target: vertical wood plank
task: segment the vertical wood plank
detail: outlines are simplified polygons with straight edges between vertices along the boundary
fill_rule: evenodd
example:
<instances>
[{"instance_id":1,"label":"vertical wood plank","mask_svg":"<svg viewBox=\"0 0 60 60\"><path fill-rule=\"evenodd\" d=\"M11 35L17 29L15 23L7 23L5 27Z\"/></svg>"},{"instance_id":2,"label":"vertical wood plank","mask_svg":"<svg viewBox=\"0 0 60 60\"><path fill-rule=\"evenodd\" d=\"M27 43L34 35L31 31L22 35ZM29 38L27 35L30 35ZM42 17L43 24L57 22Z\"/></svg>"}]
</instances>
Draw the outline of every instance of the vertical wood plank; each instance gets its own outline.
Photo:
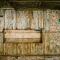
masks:
<instances>
[{"instance_id":1,"label":"vertical wood plank","mask_svg":"<svg viewBox=\"0 0 60 60\"><path fill-rule=\"evenodd\" d=\"M17 29L28 29L30 26L29 20L30 21L28 14L29 16L29 11L17 11Z\"/></svg>"},{"instance_id":2,"label":"vertical wood plank","mask_svg":"<svg viewBox=\"0 0 60 60\"><path fill-rule=\"evenodd\" d=\"M16 29L16 14L15 10L6 10L5 13L5 29Z\"/></svg>"},{"instance_id":3,"label":"vertical wood plank","mask_svg":"<svg viewBox=\"0 0 60 60\"><path fill-rule=\"evenodd\" d=\"M32 15L33 13L33 18L31 22L31 29L36 29L40 30L38 29L43 28L43 11L41 10L37 11L33 11Z\"/></svg>"},{"instance_id":4,"label":"vertical wood plank","mask_svg":"<svg viewBox=\"0 0 60 60\"><path fill-rule=\"evenodd\" d=\"M10 43L4 43L4 55L16 55L16 44Z\"/></svg>"},{"instance_id":5,"label":"vertical wood plank","mask_svg":"<svg viewBox=\"0 0 60 60\"><path fill-rule=\"evenodd\" d=\"M0 43L3 43L3 33L0 33Z\"/></svg>"},{"instance_id":6,"label":"vertical wood plank","mask_svg":"<svg viewBox=\"0 0 60 60\"><path fill-rule=\"evenodd\" d=\"M3 55L4 51L3 50L3 45L4 44L0 43L0 55Z\"/></svg>"}]
</instances>

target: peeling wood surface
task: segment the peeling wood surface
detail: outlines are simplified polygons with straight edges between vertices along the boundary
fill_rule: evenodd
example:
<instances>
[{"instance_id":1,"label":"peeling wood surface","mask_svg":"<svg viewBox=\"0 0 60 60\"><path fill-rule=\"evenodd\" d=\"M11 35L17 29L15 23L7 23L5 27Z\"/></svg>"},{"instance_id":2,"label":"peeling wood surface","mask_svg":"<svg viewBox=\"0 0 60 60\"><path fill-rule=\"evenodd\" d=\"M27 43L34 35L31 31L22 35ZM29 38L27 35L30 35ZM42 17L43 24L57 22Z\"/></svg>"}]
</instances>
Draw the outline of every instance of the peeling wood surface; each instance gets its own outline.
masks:
<instances>
[{"instance_id":1,"label":"peeling wood surface","mask_svg":"<svg viewBox=\"0 0 60 60\"><path fill-rule=\"evenodd\" d=\"M38 29L43 28L43 11L33 11L32 15L33 14L32 18L33 17L32 21L31 22L31 27L32 29L36 29L40 30Z\"/></svg>"}]
</instances>

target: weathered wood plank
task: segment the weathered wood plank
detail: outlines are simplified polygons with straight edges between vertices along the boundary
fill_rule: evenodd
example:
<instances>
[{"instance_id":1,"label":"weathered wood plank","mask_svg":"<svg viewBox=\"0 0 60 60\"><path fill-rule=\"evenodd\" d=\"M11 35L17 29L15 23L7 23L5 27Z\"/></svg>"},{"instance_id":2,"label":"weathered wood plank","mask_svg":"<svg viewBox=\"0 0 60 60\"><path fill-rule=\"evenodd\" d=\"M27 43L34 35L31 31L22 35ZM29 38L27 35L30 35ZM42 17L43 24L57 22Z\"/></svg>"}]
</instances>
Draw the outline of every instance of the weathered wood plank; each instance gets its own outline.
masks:
<instances>
[{"instance_id":1,"label":"weathered wood plank","mask_svg":"<svg viewBox=\"0 0 60 60\"><path fill-rule=\"evenodd\" d=\"M39 55L44 54L43 50L44 51L43 47L44 46L39 43L38 44L34 43L29 43L25 44L21 43L22 44L18 44L17 47L17 53L18 51L17 55Z\"/></svg>"},{"instance_id":2,"label":"weathered wood plank","mask_svg":"<svg viewBox=\"0 0 60 60\"><path fill-rule=\"evenodd\" d=\"M5 41L7 44L8 42L15 43L26 42L40 42L40 38L23 38L25 39L21 38L6 38Z\"/></svg>"},{"instance_id":3,"label":"weathered wood plank","mask_svg":"<svg viewBox=\"0 0 60 60\"><path fill-rule=\"evenodd\" d=\"M0 33L0 43L3 43L3 33Z\"/></svg>"},{"instance_id":4,"label":"weathered wood plank","mask_svg":"<svg viewBox=\"0 0 60 60\"><path fill-rule=\"evenodd\" d=\"M29 16L29 11L17 11L17 29L26 29L30 28L30 26L29 19L30 21Z\"/></svg>"},{"instance_id":5,"label":"weathered wood plank","mask_svg":"<svg viewBox=\"0 0 60 60\"><path fill-rule=\"evenodd\" d=\"M2 32L4 27L4 17L0 17L0 32Z\"/></svg>"},{"instance_id":6,"label":"weathered wood plank","mask_svg":"<svg viewBox=\"0 0 60 60\"><path fill-rule=\"evenodd\" d=\"M12 32L5 32L5 38L40 38L40 33L36 32L29 32L29 30L27 30L28 33L24 32L26 31L20 32L19 30L20 33L18 33L13 30L15 32L10 33Z\"/></svg>"},{"instance_id":7,"label":"weathered wood plank","mask_svg":"<svg viewBox=\"0 0 60 60\"><path fill-rule=\"evenodd\" d=\"M16 29L16 14L15 10L6 10L5 13L5 29Z\"/></svg>"},{"instance_id":8,"label":"weathered wood plank","mask_svg":"<svg viewBox=\"0 0 60 60\"><path fill-rule=\"evenodd\" d=\"M60 54L60 33L58 32L54 33L46 33L45 38L45 54L51 54L55 55L56 54Z\"/></svg>"},{"instance_id":9,"label":"weathered wood plank","mask_svg":"<svg viewBox=\"0 0 60 60\"><path fill-rule=\"evenodd\" d=\"M3 51L4 53L3 49L3 45L4 44L0 43L0 55L3 55Z\"/></svg>"},{"instance_id":10,"label":"weathered wood plank","mask_svg":"<svg viewBox=\"0 0 60 60\"><path fill-rule=\"evenodd\" d=\"M39 11L41 10L37 11L33 11L32 15L33 14L32 18L33 17L32 21L31 22L31 29L36 29L40 30L38 29L43 28L43 11Z\"/></svg>"},{"instance_id":11,"label":"weathered wood plank","mask_svg":"<svg viewBox=\"0 0 60 60\"><path fill-rule=\"evenodd\" d=\"M10 43L4 43L4 55L16 55L16 51L17 53L16 48L16 44Z\"/></svg>"},{"instance_id":12,"label":"weathered wood plank","mask_svg":"<svg viewBox=\"0 0 60 60\"><path fill-rule=\"evenodd\" d=\"M40 31L30 30L4 30L4 32L11 33L40 33Z\"/></svg>"}]
</instances>

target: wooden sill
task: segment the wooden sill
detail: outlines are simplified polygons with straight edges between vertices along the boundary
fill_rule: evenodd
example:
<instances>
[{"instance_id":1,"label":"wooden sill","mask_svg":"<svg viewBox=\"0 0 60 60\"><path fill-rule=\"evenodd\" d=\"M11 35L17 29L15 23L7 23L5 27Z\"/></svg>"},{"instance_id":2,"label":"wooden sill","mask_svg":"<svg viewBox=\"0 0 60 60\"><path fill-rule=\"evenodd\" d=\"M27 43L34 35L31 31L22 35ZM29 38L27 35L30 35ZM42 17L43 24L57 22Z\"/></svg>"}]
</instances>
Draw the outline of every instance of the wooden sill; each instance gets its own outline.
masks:
<instances>
[{"instance_id":1,"label":"wooden sill","mask_svg":"<svg viewBox=\"0 0 60 60\"><path fill-rule=\"evenodd\" d=\"M40 38L41 35L39 35L41 34L33 30L4 30L5 39L6 38Z\"/></svg>"}]
</instances>

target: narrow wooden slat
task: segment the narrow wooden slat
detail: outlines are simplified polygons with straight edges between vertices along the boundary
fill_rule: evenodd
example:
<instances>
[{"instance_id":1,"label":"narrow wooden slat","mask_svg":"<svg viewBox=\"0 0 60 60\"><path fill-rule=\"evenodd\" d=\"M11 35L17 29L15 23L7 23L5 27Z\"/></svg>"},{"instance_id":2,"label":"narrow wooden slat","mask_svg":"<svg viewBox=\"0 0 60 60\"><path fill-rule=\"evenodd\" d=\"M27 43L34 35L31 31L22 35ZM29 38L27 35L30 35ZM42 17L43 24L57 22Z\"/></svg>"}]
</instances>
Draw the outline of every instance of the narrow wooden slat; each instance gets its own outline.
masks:
<instances>
[{"instance_id":1,"label":"narrow wooden slat","mask_svg":"<svg viewBox=\"0 0 60 60\"><path fill-rule=\"evenodd\" d=\"M3 43L0 43L0 55L3 55L4 51L3 50Z\"/></svg>"},{"instance_id":2,"label":"narrow wooden slat","mask_svg":"<svg viewBox=\"0 0 60 60\"><path fill-rule=\"evenodd\" d=\"M25 39L21 38L6 38L5 41L6 43L10 42L8 43L15 43L26 42L24 43L29 42L27 43L32 42L40 42L40 38L23 38Z\"/></svg>"},{"instance_id":3,"label":"narrow wooden slat","mask_svg":"<svg viewBox=\"0 0 60 60\"><path fill-rule=\"evenodd\" d=\"M40 55L44 54L43 50L44 51L43 45L39 43L38 44L34 43L25 43L27 44L21 43L22 44L18 44L17 47L17 55Z\"/></svg>"},{"instance_id":4,"label":"narrow wooden slat","mask_svg":"<svg viewBox=\"0 0 60 60\"><path fill-rule=\"evenodd\" d=\"M0 33L0 43L3 43L3 33Z\"/></svg>"},{"instance_id":5,"label":"narrow wooden slat","mask_svg":"<svg viewBox=\"0 0 60 60\"><path fill-rule=\"evenodd\" d=\"M16 29L16 14L15 10L6 10L5 13L5 29Z\"/></svg>"},{"instance_id":6,"label":"narrow wooden slat","mask_svg":"<svg viewBox=\"0 0 60 60\"><path fill-rule=\"evenodd\" d=\"M4 17L0 17L0 32L2 32L4 27Z\"/></svg>"},{"instance_id":7,"label":"narrow wooden slat","mask_svg":"<svg viewBox=\"0 0 60 60\"><path fill-rule=\"evenodd\" d=\"M43 10L39 10L37 11L33 11L32 16L31 25L31 29L36 29L40 30L40 28L43 28Z\"/></svg>"},{"instance_id":8,"label":"narrow wooden slat","mask_svg":"<svg viewBox=\"0 0 60 60\"><path fill-rule=\"evenodd\" d=\"M39 33L39 31L31 30L4 30L4 32L11 33Z\"/></svg>"}]
</instances>

